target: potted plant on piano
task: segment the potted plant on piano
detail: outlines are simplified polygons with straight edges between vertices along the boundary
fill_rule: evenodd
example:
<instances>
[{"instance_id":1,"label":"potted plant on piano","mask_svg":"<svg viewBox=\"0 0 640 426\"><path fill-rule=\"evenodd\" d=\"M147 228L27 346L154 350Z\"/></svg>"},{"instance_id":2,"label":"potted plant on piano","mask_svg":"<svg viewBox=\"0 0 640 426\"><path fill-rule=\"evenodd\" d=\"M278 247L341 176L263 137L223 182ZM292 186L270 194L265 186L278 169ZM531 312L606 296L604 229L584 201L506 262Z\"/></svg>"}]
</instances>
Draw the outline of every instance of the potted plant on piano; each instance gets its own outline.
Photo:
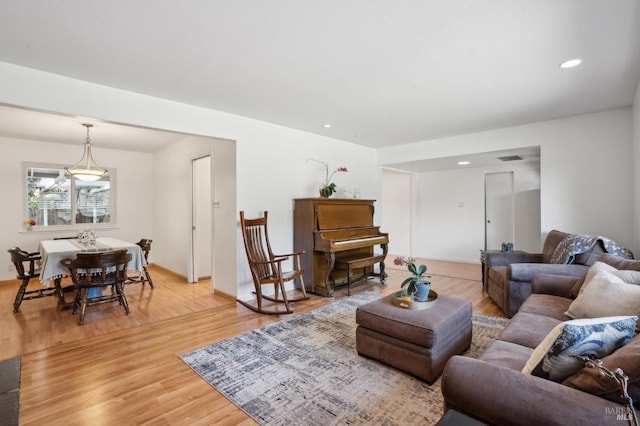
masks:
<instances>
[{"instance_id":1,"label":"potted plant on piano","mask_svg":"<svg viewBox=\"0 0 640 426\"><path fill-rule=\"evenodd\" d=\"M399 266L406 265L408 270L412 273L412 276L404 280L400 287L404 289L407 285L406 294L408 297L413 296L414 299L419 302L426 302L429 296L431 282L429 280L430 276L424 276L427 270L427 265L420 265L416 268L416 259L411 257L396 257L394 260L394 264Z\"/></svg>"},{"instance_id":2,"label":"potted plant on piano","mask_svg":"<svg viewBox=\"0 0 640 426\"><path fill-rule=\"evenodd\" d=\"M325 169L325 177L319 189L320 196L324 198L329 198L332 194L336 192L336 184L330 181L336 173L341 172L348 172L347 168L343 166L339 167L333 171L329 175L329 168L328 163L318 160L310 158L306 160L306 162L313 161L319 163L323 165Z\"/></svg>"}]
</instances>

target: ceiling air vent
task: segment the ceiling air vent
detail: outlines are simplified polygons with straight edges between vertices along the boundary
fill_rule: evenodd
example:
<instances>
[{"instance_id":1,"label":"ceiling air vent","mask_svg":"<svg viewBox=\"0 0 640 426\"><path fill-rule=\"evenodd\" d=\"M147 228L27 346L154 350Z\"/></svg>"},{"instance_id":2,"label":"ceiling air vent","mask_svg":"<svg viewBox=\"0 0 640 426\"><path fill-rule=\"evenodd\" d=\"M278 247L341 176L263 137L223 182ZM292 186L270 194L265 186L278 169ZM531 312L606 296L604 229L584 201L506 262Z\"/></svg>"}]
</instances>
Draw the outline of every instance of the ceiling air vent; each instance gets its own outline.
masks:
<instances>
[{"instance_id":1,"label":"ceiling air vent","mask_svg":"<svg viewBox=\"0 0 640 426\"><path fill-rule=\"evenodd\" d=\"M497 157L498 159L498 160L506 162L509 161L518 161L523 159L521 156L517 155L512 155L508 156Z\"/></svg>"}]
</instances>

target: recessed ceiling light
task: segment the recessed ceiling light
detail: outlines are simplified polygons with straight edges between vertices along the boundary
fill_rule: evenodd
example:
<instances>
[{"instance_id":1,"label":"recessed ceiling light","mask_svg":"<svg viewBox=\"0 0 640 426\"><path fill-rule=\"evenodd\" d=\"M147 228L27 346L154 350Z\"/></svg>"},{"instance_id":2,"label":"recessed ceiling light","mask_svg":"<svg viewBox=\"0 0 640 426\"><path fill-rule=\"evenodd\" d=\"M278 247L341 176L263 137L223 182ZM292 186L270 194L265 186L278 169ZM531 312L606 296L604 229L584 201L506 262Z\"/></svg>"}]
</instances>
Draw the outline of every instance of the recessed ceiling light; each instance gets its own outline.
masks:
<instances>
[{"instance_id":1,"label":"recessed ceiling light","mask_svg":"<svg viewBox=\"0 0 640 426\"><path fill-rule=\"evenodd\" d=\"M566 69L575 67L581 64L582 60L578 58L574 58L576 59L571 59L564 62L560 64L560 67Z\"/></svg>"},{"instance_id":2,"label":"recessed ceiling light","mask_svg":"<svg viewBox=\"0 0 640 426\"><path fill-rule=\"evenodd\" d=\"M330 128L332 127L331 124L324 124L323 127L326 128Z\"/></svg>"},{"instance_id":3,"label":"recessed ceiling light","mask_svg":"<svg viewBox=\"0 0 640 426\"><path fill-rule=\"evenodd\" d=\"M471 163L468 161L460 161L456 164L461 165L467 165Z\"/></svg>"}]
</instances>

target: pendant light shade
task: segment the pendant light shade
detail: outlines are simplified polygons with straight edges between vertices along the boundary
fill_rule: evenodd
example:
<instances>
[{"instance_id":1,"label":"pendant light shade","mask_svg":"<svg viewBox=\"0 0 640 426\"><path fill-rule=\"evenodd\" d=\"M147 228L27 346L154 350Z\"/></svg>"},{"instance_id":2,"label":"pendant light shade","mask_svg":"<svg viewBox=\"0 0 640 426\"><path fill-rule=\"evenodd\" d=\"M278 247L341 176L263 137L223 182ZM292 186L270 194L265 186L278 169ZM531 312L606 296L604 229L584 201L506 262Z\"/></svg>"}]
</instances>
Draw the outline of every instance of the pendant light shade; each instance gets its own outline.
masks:
<instances>
[{"instance_id":1,"label":"pendant light shade","mask_svg":"<svg viewBox=\"0 0 640 426\"><path fill-rule=\"evenodd\" d=\"M83 124L87 129L87 135L84 147L84 152L80 161L72 167L66 167L65 170L77 179L84 181L97 181L107 174L108 170L97 165L92 157L91 150L92 145L89 135L89 129L94 126L91 124Z\"/></svg>"}]
</instances>

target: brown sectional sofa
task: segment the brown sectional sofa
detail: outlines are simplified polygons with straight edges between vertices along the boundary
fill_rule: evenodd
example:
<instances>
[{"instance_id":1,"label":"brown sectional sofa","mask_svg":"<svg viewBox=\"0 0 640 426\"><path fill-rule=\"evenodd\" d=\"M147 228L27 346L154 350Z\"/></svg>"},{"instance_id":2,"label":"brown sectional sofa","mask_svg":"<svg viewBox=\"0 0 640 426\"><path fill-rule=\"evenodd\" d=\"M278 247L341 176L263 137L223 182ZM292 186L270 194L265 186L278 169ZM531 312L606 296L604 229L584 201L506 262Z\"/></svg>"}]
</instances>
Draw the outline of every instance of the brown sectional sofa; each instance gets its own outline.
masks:
<instances>
[{"instance_id":1,"label":"brown sectional sofa","mask_svg":"<svg viewBox=\"0 0 640 426\"><path fill-rule=\"evenodd\" d=\"M570 387L569 379L559 383L521 372L534 349L558 323L572 319L564 315L572 301L572 290L578 278L547 275L539 275L533 281L533 291L501 334L478 359L461 356L453 356L444 368L441 387L445 403L445 409L452 408L490 424L503 425L576 425L627 424L619 416L625 414L624 406L600 396ZM609 368L622 367L630 377L630 393L637 395L640 391L640 378L637 370L640 363L640 334L636 334L624 352L628 359L615 358L616 365ZM606 253L599 260L620 269L640 270L640 261L626 260ZM608 396L616 399L617 390L613 381Z\"/></svg>"}]
</instances>

